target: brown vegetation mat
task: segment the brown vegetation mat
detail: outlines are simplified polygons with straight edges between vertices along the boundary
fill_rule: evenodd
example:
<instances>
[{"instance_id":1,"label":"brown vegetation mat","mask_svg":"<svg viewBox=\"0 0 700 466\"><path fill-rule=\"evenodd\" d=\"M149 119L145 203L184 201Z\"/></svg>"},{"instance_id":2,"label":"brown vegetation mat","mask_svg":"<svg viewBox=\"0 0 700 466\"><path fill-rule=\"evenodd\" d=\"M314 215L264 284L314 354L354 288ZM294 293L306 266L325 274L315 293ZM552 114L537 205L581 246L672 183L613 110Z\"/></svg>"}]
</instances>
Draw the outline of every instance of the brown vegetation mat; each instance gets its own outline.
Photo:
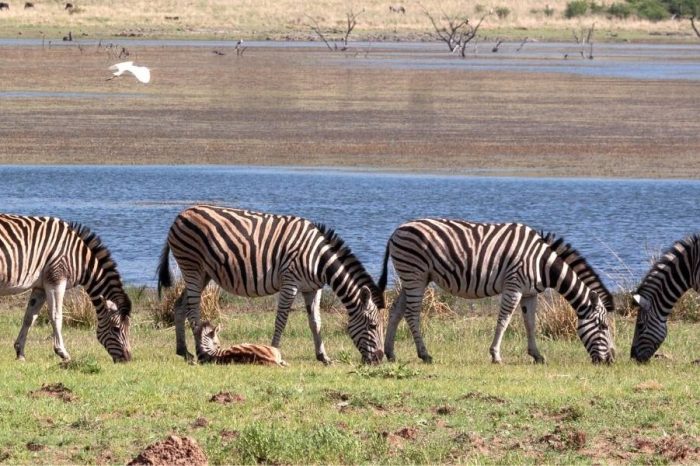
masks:
<instances>
[{"instance_id":1,"label":"brown vegetation mat","mask_svg":"<svg viewBox=\"0 0 700 466\"><path fill-rule=\"evenodd\" d=\"M214 402L222 404L239 403L245 401L245 396L238 394L234 394L227 392L222 391L212 396L209 400L210 402Z\"/></svg>"},{"instance_id":2,"label":"brown vegetation mat","mask_svg":"<svg viewBox=\"0 0 700 466\"><path fill-rule=\"evenodd\" d=\"M461 173L571 176L700 178L700 117L700 94L694 81L666 81L596 78L584 76L445 69L392 68L383 64L388 58L377 45L367 54L335 54L322 49L251 47L241 57L225 49L225 55L216 55L209 48L130 47L128 59L151 68L152 82L144 86L129 76L107 82L109 65L123 60L102 47L27 47L0 47L0 78L4 92L40 92L28 97L3 98L0 118L0 163L235 164L359 167ZM408 61L425 56L408 48L392 54Z\"/></svg>"},{"instance_id":3,"label":"brown vegetation mat","mask_svg":"<svg viewBox=\"0 0 700 466\"><path fill-rule=\"evenodd\" d=\"M45 396L59 399L64 402L71 402L77 399L77 396L73 394L71 390L63 385L63 383L59 382L58 383L42 384L41 388L30 392L30 396L34 397Z\"/></svg>"},{"instance_id":4,"label":"brown vegetation mat","mask_svg":"<svg viewBox=\"0 0 700 466\"><path fill-rule=\"evenodd\" d=\"M155 466L178 465L198 466L207 465L208 461L206 456L195 440L189 437L179 437L175 435L171 435L164 441L158 442L149 446L128 464L131 465L151 465Z\"/></svg>"}]
</instances>

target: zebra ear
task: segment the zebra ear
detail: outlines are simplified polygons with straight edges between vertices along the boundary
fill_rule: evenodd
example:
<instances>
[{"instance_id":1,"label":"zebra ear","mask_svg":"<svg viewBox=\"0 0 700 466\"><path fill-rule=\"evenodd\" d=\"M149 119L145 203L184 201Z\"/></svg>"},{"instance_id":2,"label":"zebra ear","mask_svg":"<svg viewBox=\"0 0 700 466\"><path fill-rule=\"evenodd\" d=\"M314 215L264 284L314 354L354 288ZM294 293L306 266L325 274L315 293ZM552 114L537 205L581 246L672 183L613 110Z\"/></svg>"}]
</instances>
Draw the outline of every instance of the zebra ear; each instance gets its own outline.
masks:
<instances>
[{"instance_id":1,"label":"zebra ear","mask_svg":"<svg viewBox=\"0 0 700 466\"><path fill-rule=\"evenodd\" d=\"M112 301L105 298L103 297L105 296L99 296L102 301L103 306L109 311L112 312L116 312L118 309L117 305Z\"/></svg>"},{"instance_id":2,"label":"zebra ear","mask_svg":"<svg viewBox=\"0 0 700 466\"><path fill-rule=\"evenodd\" d=\"M364 308L368 307L370 303L372 300L372 293L368 286L362 286L359 297L362 307Z\"/></svg>"},{"instance_id":3,"label":"zebra ear","mask_svg":"<svg viewBox=\"0 0 700 466\"><path fill-rule=\"evenodd\" d=\"M214 333L215 335L219 334L219 333L223 328L221 324L218 324L214 329Z\"/></svg>"},{"instance_id":4,"label":"zebra ear","mask_svg":"<svg viewBox=\"0 0 700 466\"><path fill-rule=\"evenodd\" d=\"M639 294L634 294L632 297L635 302L643 309L647 309L649 308L649 304L648 300L643 297Z\"/></svg>"}]
</instances>

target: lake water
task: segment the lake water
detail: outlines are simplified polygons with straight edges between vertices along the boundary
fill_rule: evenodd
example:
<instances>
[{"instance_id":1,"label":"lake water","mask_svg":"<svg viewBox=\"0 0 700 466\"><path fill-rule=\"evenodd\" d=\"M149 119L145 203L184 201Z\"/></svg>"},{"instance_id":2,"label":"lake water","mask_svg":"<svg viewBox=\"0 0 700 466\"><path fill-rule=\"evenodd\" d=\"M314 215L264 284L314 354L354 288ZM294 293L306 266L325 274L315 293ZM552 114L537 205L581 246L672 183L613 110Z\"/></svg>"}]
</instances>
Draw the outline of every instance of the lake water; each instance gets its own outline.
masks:
<instances>
[{"instance_id":1,"label":"lake water","mask_svg":"<svg viewBox=\"0 0 700 466\"><path fill-rule=\"evenodd\" d=\"M346 66L429 70L442 69L469 71L505 71L509 72L570 74L594 77L658 80L700 80L700 44L660 44L594 43L594 59L588 59L590 48L583 48L574 42L505 42L500 45L497 53L492 53L495 42L483 39L469 44L466 60L449 53L442 42L351 42L348 53L326 54ZM145 47L197 47L217 49L235 47L238 40L172 40L132 39L104 40L86 39L69 43L54 39L49 46L49 39L0 38L0 47L37 46L51 47L77 47L78 42L85 47L113 44L130 48ZM246 41L246 45L250 50L250 54L272 49L316 49L324 51L326 47L321 41Z\"/></svg>"},{"instance_id":2,"label":"lake water","mask_svg":"<svg viewBox=\"0 0 700 466\"><path fill-rule=\"evenodd\" d=\"M3 212L30 215L51 215L82 222L98 233L109 247L125 280L131 284L154 284L157 261L171 223L179 211L195 203L210 203L306 217L333 227L349 244L373 276L378 276L387 239L396 226L409 219L431 216L440 216L492 222L519 221L563 236L579 249L612 288L635 285L648 268L650 256L687 234L700 231L700 181L566 179L417 175L313 169L201 166L1 166L3 189L0 193L0 203Z\"/></svg>"}]
</instances>

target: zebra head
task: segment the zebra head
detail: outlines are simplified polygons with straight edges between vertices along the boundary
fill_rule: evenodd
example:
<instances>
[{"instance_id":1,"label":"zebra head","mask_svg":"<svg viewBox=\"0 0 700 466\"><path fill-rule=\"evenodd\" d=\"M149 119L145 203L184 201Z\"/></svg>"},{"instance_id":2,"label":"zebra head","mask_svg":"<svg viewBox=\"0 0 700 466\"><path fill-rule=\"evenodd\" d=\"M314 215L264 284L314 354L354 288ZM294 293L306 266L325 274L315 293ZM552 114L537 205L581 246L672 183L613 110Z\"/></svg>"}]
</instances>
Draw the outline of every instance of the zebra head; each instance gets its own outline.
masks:
<instances>
[{"instance_id":1,"label":"zebra head","mask_svg":"<svg viewBox=\"0 0 700 466\"><path fill-rule=\"evenodd\" d=\"M107 351L112 358L114 362L126 362L131 360L131 354L129 340L129 334L131 302L127 295L123 294L120 298L120 302L119 306L112 301L101 296L96 307L98 319L97 328L97 338Z\"/></svg>"},{"instance_id":2,"label":"zebra head","mask_svg":"<svg viewBox=\"0 0 700 466\"><path fill-rule=\"evenodd\" d=\"M220 325L214 326L208 321L204 319L194 330L195 345L197 352L198 361L203 362L210 361L212 354L213 356L220 347L220 341L218 335L221 329Z\"/></svg>"},{"instance_id":3,"label":"zebra head","mask_svg":"<svg viewBox=\"0 0 700 466\"><path fill-rule=\"evenodd\" d=\"M615 349L608 322L607 310L604 304L599 298L596 292L591 291L589 300L590 302L586 312L579 314L577 329L577 333L587 350L594 364L603 363L612 363L615 358Z\"/></svg>"},{"instance_id":4,"label":"zebra head","mask_svg":"<svg viewBox=\"0 0 700 466\"><path fill-rule=\"evenodd\" d=\"M383 347L383 327L378 308L372 296L372 292L368 286L362 286L359 293L359 307L349 314L348 331L355 345L362 355L363 362L367 363L376 364L381 362L384 356Z\"/></svg>"},{"instance_id":5,"label":"zebra head","mask_svg":"<svg viewBox=\"0 0 700 466\"><path fill-rule=\"evenodd\" d=\"M631 358L643 363L648 361L660 346L667 334L667 325L666 320L654 312L652 302L639 294L634 294L633 298L636 304L637 310L637 316L633 340L631 350Z\"/></svg>"}]
</instances>

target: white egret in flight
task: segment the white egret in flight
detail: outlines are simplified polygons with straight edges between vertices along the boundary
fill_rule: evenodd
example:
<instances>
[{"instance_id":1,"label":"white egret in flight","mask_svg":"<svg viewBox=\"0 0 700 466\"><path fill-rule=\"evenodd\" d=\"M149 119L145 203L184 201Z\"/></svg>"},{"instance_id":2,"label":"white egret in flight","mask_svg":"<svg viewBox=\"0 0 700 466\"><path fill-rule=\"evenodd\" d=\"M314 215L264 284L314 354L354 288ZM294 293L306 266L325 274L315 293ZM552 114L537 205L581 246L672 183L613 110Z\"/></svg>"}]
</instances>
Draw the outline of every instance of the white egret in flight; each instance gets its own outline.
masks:
<instances>
[{"instance_id":1,"label":"white egret in flight","mask_svg":"<svg viewBox=\"0 0 700 466\"><path fill-rule=\"evenodd\" d=\"M114 77L120 76L127 71L134 75L140 82L144 83L148 83L150 80L150 72L149 68L142 66L138 66L134 65L132 61L129 61L116 64L109 67L109 70L112 71L114 76L107 79L109 80L114 79Z\"/></svg>"}]
</instances>

